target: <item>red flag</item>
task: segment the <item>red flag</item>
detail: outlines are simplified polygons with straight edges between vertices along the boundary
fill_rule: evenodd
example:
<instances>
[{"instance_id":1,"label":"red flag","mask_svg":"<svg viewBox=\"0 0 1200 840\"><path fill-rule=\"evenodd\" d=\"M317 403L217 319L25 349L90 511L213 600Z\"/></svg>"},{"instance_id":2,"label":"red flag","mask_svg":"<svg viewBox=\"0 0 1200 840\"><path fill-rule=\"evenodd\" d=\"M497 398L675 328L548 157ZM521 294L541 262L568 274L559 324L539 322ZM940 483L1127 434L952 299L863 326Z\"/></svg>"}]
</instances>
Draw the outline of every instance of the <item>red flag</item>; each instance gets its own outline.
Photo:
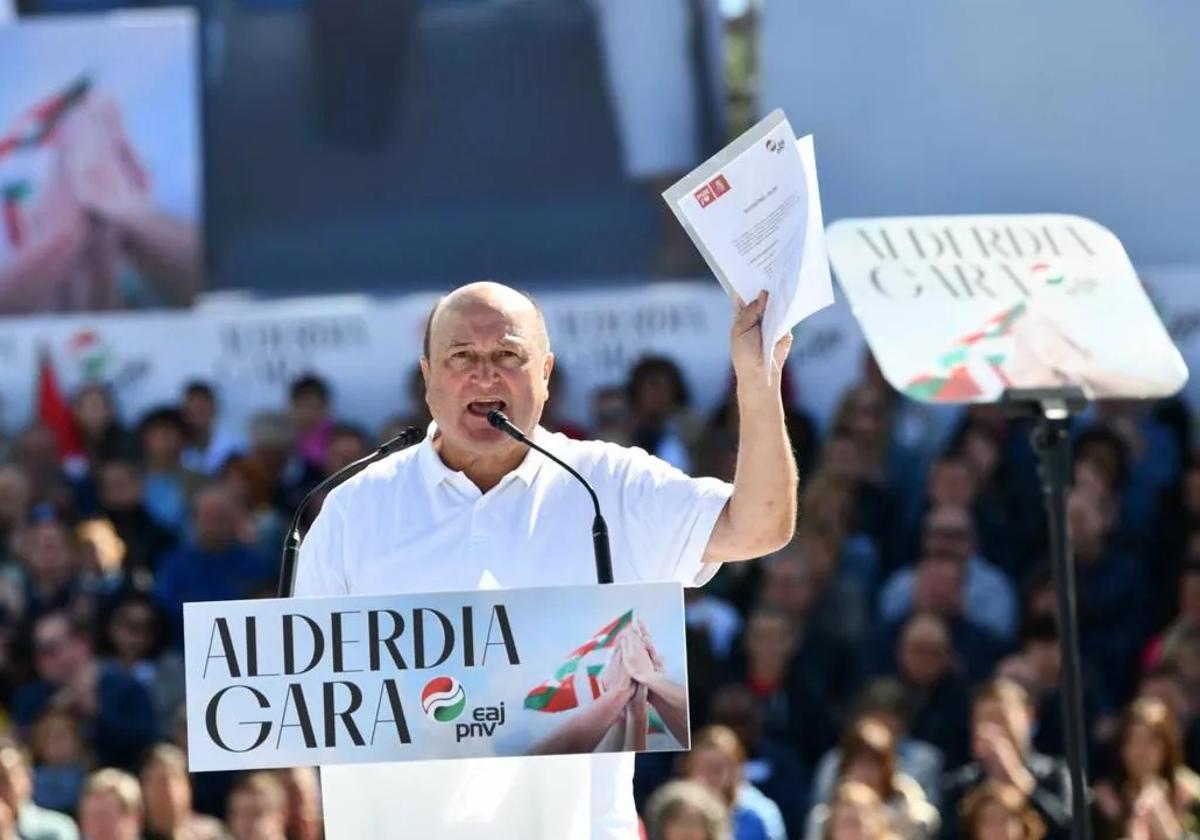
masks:
<instances>
[{"instance_id":1,"label":"red flag","mask_svg":"<svg viewBox=\"0 0 1200 840\"><path fill-rule=\"evenodd\" d=\"M60 458L64 460L83 455L83 447L80 433L75 421L71 407L61 392L50 355L46 350L39 351L38 378L36 402L39 421L50 428L55 437Z\"/></svg>"}]
</instances>

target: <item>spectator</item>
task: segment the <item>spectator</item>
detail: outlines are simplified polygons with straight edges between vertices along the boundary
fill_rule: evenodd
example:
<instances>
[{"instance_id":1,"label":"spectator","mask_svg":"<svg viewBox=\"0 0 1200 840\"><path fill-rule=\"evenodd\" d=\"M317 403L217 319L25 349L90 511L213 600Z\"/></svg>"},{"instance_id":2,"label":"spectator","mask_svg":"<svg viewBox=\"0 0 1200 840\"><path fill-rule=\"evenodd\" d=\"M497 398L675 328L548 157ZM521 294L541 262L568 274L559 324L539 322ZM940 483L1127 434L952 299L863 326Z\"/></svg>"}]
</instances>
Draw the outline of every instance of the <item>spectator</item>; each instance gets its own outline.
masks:
<instances>
[{"instance_id":1,"label":"spectator","mask_svg":"<svg viewBox=\"0 0 1200 840\"><path fill-rule=\"evenodd\" d=\"M1161 658L1164 647L1177 647L1177 639L1190 628L1200 628L1200 557L1188 559L1179 572L1175 589L1177 604L1175 617L1160 634L1151 639L1142 656L1142 664L1147 665L1155 665Z\"/></svg>"},{"instance_id":2,"label":"spectator","mask_svg":"<svg viewBox=\"0 0 1200 840\"><path fill-rule=\"evenodd\" d=\"M927 801L921 788L913 779L897 769L896 742L890 729L880 721L865 717L853 722L841 740L838 785L856 781L871 789L886 809L890 828L898 837L907 840L924 840L936 834L939 823L939 812ZM827 804L815 806L810 814L805 837L809 840L820 840L826 833L831 810Z\"/></svg>"},{"instance_id":3,"label":"spectator","mask_svg":"<svg viewBox=\"0 0 1200 840\"><path fill-rule=\"evenodd\" d=\"M239 521L236 528L239 542L265 557L273 557L280 551L289 523L281 512L272 503L272 487L258 460L235 455L225 463L220 475L220 482L231 494L239 514Z\"/></svg>"},{"instance_id":4,"label":"spectator","mask_svg":"<svg viewBox=\"0 0 1200 840\"><path fill-rule=\"evenodd\" d=\"M954 766L967 755L968 690L966 681L954 667L954 656L948 629L944 619L932 613L920 612L915 614L902 626L895 655L895 672L908 693L912 709L911 736L929 743L941 750L949 766Z\"/></svg>"},{"instance_id":5,"label":"spectator","mask_svg":"<svg viewBox=\"0 0 1200 840\"><path fill-rule=\"evenodd\" d=\"M224 840L228 836L223 825L218 820L194 812L192 806L192 787L185 754L179 748L169 744L158 744L149 751L141 770L141 782L145 803L145 829L144 840Z\"/></svg>"},{"instance_id":6,"label":"spectator","mask_svg":"<svg viewBox=\"0 0 1200 840\"><path fill-rule=\"evenodd\" d=\"M162 526L177 534L183 531L191 498L202 479L200 475L184 467L182 463L182 454L187 438L187 427L181 413L173 407L161 407L150 412L143 418L139 433L145 464L143 484L143 502L150 515Z\"/></svg>"},{"instance_id":7,"label":"spectator","mask_svg":"<svg viewBox=\"0 0 1200 840\"><path fill-rule=\"evenodd\" d=\"M959 560L944 554L929 554L916 565L913 577L912 610L916 612L927 612L937 615L947 623L956 657L956 665L970 683L981 680L989 674L1001 648L1001 642L966 614L966 569ZM890 645L903 621L894 620L877 627L876 657L887 657L891 654Z\"/></svg>"},{"instance_id":8,"label":"spectator","mask_svg":"<svg viewBox=\"0 0 1200 840\"><path fill-rule=\"evenodd\" d=\"M80 804L80 826L83 837L87 840L140 840L141 836L143 813L141 792L137 779L127 772L111 768L106 768L98 771L88 778Z\"/></svg>"},{"instance_id":9,"label":"spectator","mask_svg":"<svg viewBox=\"0 0 1200 840\"><path fill-rule=\"evenodd\" d=\"M823 840L899 840L890 826L886 810L876 793L869 787L858 782L848 781L839 785L828 805L829 814L824 823Z\"/></svg>"},{"instance_id":10,"label":"spectator","mask_svg":"<svg viewBox=\"0 0 1200 840\"><path fill-rule=\"evenodd\" d=\"M30 741L34 764L33 800L41 807L70 815L75 813L89 768L89 761L82 738L79 720L70 712L51 709L42 715L33 728Z\"/></svg>"},{"instance_id":11,"label":"spectator","mask_svg":"<svg viewBox=\"0 0 1200 840\"><path fill-rule=\"evenodd\" d=\"M74 534L63 522L51 516L29 524L19 539L19 553L23 562L21 582L17 591L7 595L7 599L26 626L30 626L42 616L54 611L69 608L79 591L79 546Z\"/></svg>"},{"instance_id":12,"label":"spectator","mask_svg":"<svg viewBox=\"0 0 1200 840\"><path fill-rule=\"evenodd\" d=\"M295 767L278 771L278 775L285 788L288 806L287 829L288 840L322 840L322 818L319 788L319 780L316 769L311 767Z\"/></svg>"},{"instance_id":13,"label":"spectator","mask_svg":"<svg viewBox=\"0 0 1200 840\"><path fill-rule=\"evenodd\" d=\"M708 723L727 727L734 732L746 753L746 760L742 767L742 777L778 805L782 813L789 836L800 836L808 803L804 793L808 788L808 774L790 746L764 734L763 714L752 691L747 686L731 683L722 686L713 693Z\"/></svg>"},{"instance_id":14,"label":"spectator","mask_svg":"<svg viewBox=\"0 0 1200 840\"><path fill-rule=\"evenodd\" d=\"M685 618L689 627L704 634L714 655L719 659L724 660L730 655L732 647L742 629L742 618L734 607L722 599L698 587L684 588Z\"/></svg>"},{"instance_id":15,"label":"spectator","mask_svg":"<svg viewBox=\"0 0 1200 840\"><path fill-rule=\"evenodd\" d=\"M1076 486L1068 500L1068 522L1071 535L1078 603L1081 654L1086 666L1102 678L1099 688L1114 705L1122 703L1132 692L1138 669L1138 656L1148 630L1148 615L1145 580L1138 561L1122 549L1112 537L1116 513L1113 499L1098 491Z\"/></svg>"},{"instance_id":16,"label":"spectator","mask_svg":"<svg viewBox=\"0 0 1200 840\"><path fill-rule=\"evenodd\" d=\"M105 626L106 638L104 648L111 656L108 663L139 682L152 697L160 721L169 721L184 702L184 663L179 653L169 648L169 628L160 606L147 593L131 590L122 595L108 614Z\"/></svg>"},{"instance_id":17,"label":"spectator","mask_svg":"<svg viewBox=\"0 0 1200 840\"><path fill-rule=\"evenodd\" d=\"M63 612L52 612L39 619L33 627L34 656L38 679L20 686L14 695L12 709L14 720L27 731L46 709L65 710L77 716L82 723L85 736L93 746L97 762L102 766L133 767L143 751L157 735L158 720L152 700L141 684L112 665L95 661L85 628Z\"/></svg>"},{"instance_id":18,"label":"spectator","mask_svg":"<svg viewBox=\"0 0 1200 840\"><path fill-rule=\"evenodd\" d=\"M943 837L954 837L959 827L956 817L960 812L960 803L967 792L986 781L991 781L1013 786L1026 796L1047 827L1047 837L1061 840L1068 835L1071 818L1071 807L1068 770L1064 761L1035 752L1032 748L1033 711L1028 694L1017 683L1004 679L994 679L986 684L975 696L971 717L971 761L948 774L943 788Z\"/></svg>"},{"instance_id":19,"label":"spectator","mask_svg":"<svg viewBox=\"0 0 1200 840\"><path fill-rule=\"evenodd\" d=\"M176 644L182 644L183 603L191 601L207 601L246 598L270 588L276 571L275 564L237 541L238 510L229 491L220 485L210 484L196 494L192 540L168 554L157 577L154 594L173 622Z\"/></svg>"},{"instance_id":20,"label":"spectator","mask_svg":"<svg viewBox=\"0 0 1200 840\"><path fill-rule=\"evenodd\" d=\"M99 383L84 384L76 393L72 407L73 416L81 435L88 462L94 467L102 462L118 458L129 458L136 457L138 447L134 436L119 423L115 406L109 388Z\"/></svg>"},{"instance_id":21,"label":"spectator","mask_svg":"<svg viewBox=\"0 0 1200 840\"><path fill-rule=\"evenodd\" d=\"M860 529L855 519L855 501L853 484L829 470L820 470L807 479L801 506L804 522L819 532L834 536L838 557L835 566L838 578L849 584L867 605L874 604L879 584L880 558L875 542L870 535Z\"/></svg>"},{"instance_id":22,"label":"spectator","mask_svg":"<svg viewBox=\"0 0 1200 840\"><path fill-rule=\"evenodd\" d=\"M12 542L15 536L26 524L30 509L30 489L29 482L25 474L19 467L9 464L0 464L0 562L12 557Z\"/></svg>"},{"instance_id":23,"label":"spectator","mask_svg":"<svg viewBox=\"0 0 1200 840\"><path fill-rule=\"evenodd\" d=\"M186 443L181 459L184 466L194 472L207 477L215 476L229 459L241 451L242 445L235 437L225 432L217 423L218 405L215 391L209 383L197 380L188 383L184 390L182 404L182 416L186 426Z\"/></svg>"},{"instance_id":24,"label":"spectator","mask_svg":"<svg viewBox=\"0 0 1200 840\"><path fill-rule=\"evenodd\" d=\"M989 780L974 790L963 800L961 817L965 836L971 840L1041 840L1045 833L1044 823L1037 813L1029 804L1026 796L1015 787Z\"/></svg>"},{"instance_id":25,"label":"spectator","mask_svg":"<svg viewBox=\"0 0 1200 840\"><path fill-rule=\"evenodd\" d=\"M295 379L290 388L289 415L296 433L296 453L305 464L318 471L324 468L334 423L331 416L331 397L329 387L325 380L315 374L309 373Z\"/></svg>"},{"instance_id":26,"label":"spectator","mask_svg":"<svg viewBox=\"0 0 1200 840\"><path fill-rule=\"evenodd\" d=\"M940 789L944 758L940 749L909 734L912 713L910 700L903 684L893 678L878 678L865 687L851 720L873 719L888 727L896 744L896 768L919 784L926 799L936 808L940 802ZM814 776L812 802L824 802L831 796L839 778L842 754L839 747L829 751L823 756Z\"/></svg>"},{"instance_id":27,"label":"spectator","mask_svg":"<svg viewBox=\"0 0 1200 840\"><path fill-rule=\"evenodd\" d=\"M624 446L631 445L633 436L628 389L614 386L596 388L591 397L592 426L596 439L619 444Z\"/></svg>"},{"instance_id":28,"label":"spectator","mask_svg":"<svg viewBox=\"0 0 1200 840\"><path fill-rule=\"evenodd\" d=\"M743 658L734 663L728 678L734 681L744 679L757 698L764 715L764 729L769 736L789 744L806 765L811 766L832 743L834 727L826 688L815 681L796 659L798 644L797 631L789 615L781 610L763 605L755 609L748 618L742 640Z\"/></svg>"},{"instance_id":29,"label":"spectator","mask_svg":"<svg viewBox=\"0 0 1200 840\"><path fill-rule=\"evenodd\" d=\"M692 461L691 449L698 443L702 430L699 419L689 410L690 395L682 373L676 364L666 357L646 356L638 360L629 375L627 387L631 418L632 444L641 448L686 472L690 472Z\"/></svg>"},{"instance_id":30,"label":"spectator","mask_svg":"<svg viewBox=\"0 0 1200 840\"><path fill-rule=\"evenodd\" d=\"M1098 836L1116 839L1133 836L1131 822L1139 808L1147 805L1144 795L1149 788L1161 787L1172 807L1174 822L1189 836L1200 832L1200 777L1184 765L1179 724L1167 706L1159 700L1141 699L1133 702L1125 712L1116 740L1116 760L1110 781L1096 785L1096 801L1100 815Z\"/></svg>"},{"instance_id":31,"label":"spectator","mask_svg":"<svg viewBox=\"0 0 1200 840\"><path fill-rule=\"evenodd\" d=\"M287 800L284 788L275 775L265 772L254 772L238 781L230 792L227 821L233 840L286 840Z\"/></svg>"},{"instance_id":32,"label":"spectator","mask_svg":"<svg viewBox=\"0 0 1200 840\"><path fill-rule=\"evenodd\" d=\"M11 813L16 816L17 832L21 840L78 840L79 834L74 821L70 817L41 808L32 800L33 784L29 761L25 753L14 743L0 744L0 799Z\"/></svg>"},{"instance_id":33,"label":"spectator","mask_svg":"<svg viewBox=\"0 0 1200 840\"><path fill-rule=\"evenodd\" d=\"M1015 592L1006 575L980 555L977 550L973 525L968 511L961 507L944 506L930 510L925 520L922 548L924 556L946 556L964 564L965 586L963 613L970 620L1002 640L1008 641L1016 638L1017 605ZM912 608L915 571L910 568L898 571L884 584L880 598L880 615L886 621L894 621L905 615Z\"/></svg>"},{"instance_id":34,"label":"spectator","mask_svg":"<svg viewBox=\"0 0 1200 840\"><path fill-rule=\"evenodd\" d=\"M684 778L702 783L718 796L731 810L734 840L783 840L786 836L784 821L778 806L742 777L741 769L745 761L745 752L733 731L723 726L711 725L702 729L693 736L691 749L682 763Z\"/></svg>"},{"instance_id":35,"label":"spectator","mask_svg":"<svg viewBox=\"0 0 1200 840\"><path fill-rule=\"evenodd\" d=\"M33 424L20 434L13 449L13 460L27 480L29 489L29 504L31 508L47 504L57 515L64 517L75 514L77 506L75 490L62 467L54 433L44 424Z\"/></svg>"},{"instance_id":36,"label":"spectator","mask_svg":"<svg viewBox=\"0 0 1200 840\"><path fill-rule=\"evenodd\" d=\"M100 511L112 524L125 547L125 567L128 574L136 581L150 578L165 554L175 547L177 540L175 532L159 523L150 513L145 505L143 476L137 464L128 458L104 461L97 468Z\"/></svg>"},{"instance_id":37,"label":"spectator","mask_svg":"<svg viewBox=\"0 0 1200 840\"><path fill-rule=\"evenodd\" d=\"M259 476L269 489L271 504L283 514L290 518L292 507L292 488L298 486L314 486L319 479L319 470L305 463L293 453L297 433L287 415L271 412L261 412L251 420L251 446L246 458L252 474Z\"/></svg>"},{"instance_id":38,"label":"spectator","mask_svg":"<svg viewBox=\"0 0 1200 840\"><path fill-rule=\"evenodd\" d=\"M716 794L703 784L690 781L673 781L664 785L651 797L646 809L647 840L733 840L733 831L729 809Z\"/></svg>"}]
</instances>

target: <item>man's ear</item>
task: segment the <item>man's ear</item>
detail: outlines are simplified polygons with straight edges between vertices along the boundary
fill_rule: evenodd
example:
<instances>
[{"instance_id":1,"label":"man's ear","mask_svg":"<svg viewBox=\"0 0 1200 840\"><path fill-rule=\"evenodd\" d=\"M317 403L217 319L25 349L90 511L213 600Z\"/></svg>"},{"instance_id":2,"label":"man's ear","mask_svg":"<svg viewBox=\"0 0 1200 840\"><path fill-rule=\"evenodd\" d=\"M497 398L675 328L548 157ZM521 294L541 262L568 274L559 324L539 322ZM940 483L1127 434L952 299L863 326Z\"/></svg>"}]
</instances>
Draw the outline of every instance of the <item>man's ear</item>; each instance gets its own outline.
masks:
<instances>
[{"instance_id":1,"label":"man's ear","mask_svg":"<svg viewBox=\"0 0 1200 840\"><path fill-rule=\"evenodd\" d=\"M428 386L430 369L429 362L427 358L422 357L419 362L420 368L425 385Z\"/></svg>"},{"instance_id":2,"label":"man's ear","mask_svg":"<svg viewBox=\"0 0 1200 840\"><path fill-rule=\"evenodd\" d=\"M544 360L543 371L543 378L548 390L549 386L549 380L554 366L555 358L553 353L547 353Z\"/></svg>"}]
</instances>

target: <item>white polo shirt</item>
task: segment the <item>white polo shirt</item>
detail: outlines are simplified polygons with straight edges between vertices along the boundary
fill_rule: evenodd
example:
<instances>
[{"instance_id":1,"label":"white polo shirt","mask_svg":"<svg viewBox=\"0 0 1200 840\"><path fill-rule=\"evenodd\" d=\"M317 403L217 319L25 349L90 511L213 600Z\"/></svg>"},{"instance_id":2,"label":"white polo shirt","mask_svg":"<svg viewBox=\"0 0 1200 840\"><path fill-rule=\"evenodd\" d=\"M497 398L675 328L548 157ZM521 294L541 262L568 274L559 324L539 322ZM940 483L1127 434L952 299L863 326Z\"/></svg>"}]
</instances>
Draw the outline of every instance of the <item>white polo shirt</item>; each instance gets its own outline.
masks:
<instances>
[{"instance_id":1,"label":"white polo shirt","mask_svg":"<svg viewBox=\"0 0 1200 840\"><path fill-rule=\"evenodd\" d=\"M432 447L432 434L423 442L373 465L330 493L301 550L295 592L297 596L408 593L595 583L591 530L593 510L585 489L560 467L532 450L517 468L485 495L462 473L449 470ZM529 758L498 758L322 768L326 831L328 840L356 838L537 838L628 840L637 836L632 790L633 758L629 753ZM733 487L714 478L695 479L643 451L607 443L577 441L537 428L534 440L573 466L593 485L609 528L615 582L677 581L699 586L712 577L719 564L702 564L709 537Z\"/></svg>"}]
</instances>

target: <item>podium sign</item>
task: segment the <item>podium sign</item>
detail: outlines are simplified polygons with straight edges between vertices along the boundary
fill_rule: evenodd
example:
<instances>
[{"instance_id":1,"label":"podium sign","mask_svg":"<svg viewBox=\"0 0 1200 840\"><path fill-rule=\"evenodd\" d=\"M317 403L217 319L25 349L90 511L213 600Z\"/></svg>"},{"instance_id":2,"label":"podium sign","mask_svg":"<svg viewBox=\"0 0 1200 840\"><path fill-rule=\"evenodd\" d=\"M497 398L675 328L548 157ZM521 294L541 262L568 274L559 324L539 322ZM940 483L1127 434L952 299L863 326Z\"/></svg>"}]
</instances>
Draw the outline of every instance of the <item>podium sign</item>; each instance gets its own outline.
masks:
<instances>
[{"instance_id":1,"label":"podium sign","mask_svg":"<svg viewBox=\"0 0 1200 840\"><path fill-rule=\"evenodd\" d=\"M184 608L189 765L199 771L561 753L630 751L622 734L634 716L623 710L604 737L581 749L562 749L565 724L577 730L608 690L619 691L626 670L614 653L628 650L653 666L655 675L682 704L686 721L686 669L682 588L675 582L396 595L188 603ZM685 750L649 703L642 718L646 751Z\"/></svg>"},{"instance_id":2,"label":"podium sign","mask_svg":"<svg viewBox=\"0 0 1200 840\"><path fill-rule=\"evenodd\" d=\"M887 380L911 398L935 403L996 402L1005 391L1078 387L1089 397L1155 398L1175 394L1187 379L1187 368L1159 319L1118 238L1091 219L1067 215L1021 215L909 217L840 220L828 227L827 240L833 268Z\"/></svg>"}]
</instances>

